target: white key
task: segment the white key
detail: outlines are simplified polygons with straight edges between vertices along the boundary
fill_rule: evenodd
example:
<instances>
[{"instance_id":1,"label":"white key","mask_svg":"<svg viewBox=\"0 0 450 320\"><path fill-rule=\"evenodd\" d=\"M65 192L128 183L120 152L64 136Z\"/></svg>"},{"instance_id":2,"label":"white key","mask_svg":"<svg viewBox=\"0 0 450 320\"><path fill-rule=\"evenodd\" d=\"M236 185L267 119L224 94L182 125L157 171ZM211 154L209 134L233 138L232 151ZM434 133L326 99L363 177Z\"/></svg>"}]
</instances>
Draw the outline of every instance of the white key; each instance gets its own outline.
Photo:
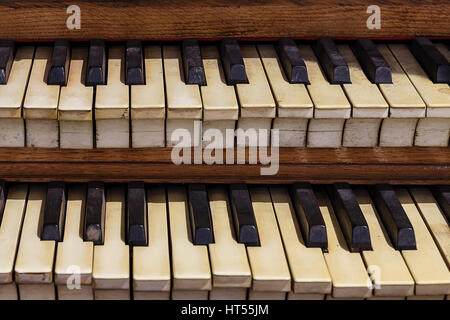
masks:
<instances>
[{"instance_id":1,"label":"white key","mask_svg":"<svg viewBox=\"0 0 450 320\"><path fill-rule=\"evenodd\" d=\"M0 86L0 147L25 147L25 132L24 121L22 118L22 103L27 85L34 54L34 47L20 47L17 50L11 69L9 78L7 84Z\"/></svg>"},{"instance_id":2,"label":"white key","mask_svg":"<svg viewBox=\"0 0 450 320\"><path fill-rule=\"evenodd\" d=\"M182 147L199 146L201 138L201 126L194 138L194 122L200 123L202 116L202 102L199 87L196 85L187 85L184 80L184 73L180 47L176 46L163 46L164 71L167 97L166 146L172 146L177 145ZM183 140L178 144L178 137L173 132L180 128L180 132L183 136Z\"/></svg>"},{"instance_id":3,"label":"white key","mask_svg":"<svg viewBox=\"0 0 450 320\"><path fill-rule=\"evenodd\" d=\"M258 45L258 50L266 72L268 80L274 96L277 107L277 116L273 122L273 129L279 129L279 147L303 147L306 143L306 132L308 121L313 115L313 104L304 84L290 84L286 77L273 45Z\"/></svg>"},{"instance_id":4,"label":"white key","mask_svg":"<svg viewBox=\"0 0 450 320\"><path fill-rule=\"evenodd\" d=\"M300 53L304 59L308 72L310 83L307 88L314 105L314 119L310 119L308 130L307 147L340 147L342 143L342 136L345 119L349 119L351 112L351 107L340 85L333 85L329 83L320 67L319 63L310 46L299 46Z\"/></svg>"},{"instance_id":5,"label":"white key","mask_svg":"<svg viewBox=\"0 0 450 320\"><path fill-rule=\"evenodd\" d=\"M45 74L47 65L50 61L52 53L52 47L37 47L29 80L23 106L23 115L26 120L26 143L27 147L38 147L57 148L59 145L59 133L57 117L57 109L60 90L60 85L48 85L45 81Z\"/></svg>"},{"instance_id":6,"label":"white key","mask_svg":"<svg viewBox=\"0 0 450 320\"><path fill-rule=\"evenodd\" d=\"M144 55L145 73L146 81L145 85L134 85L130 87L131 95L131 112L132 148L150 147L165 147L165 104L164 79L161 46L146 46L144 49Z\"/></svg>"},{"instance_id":7,"label":"white key","mask_svg":"<svg viewBox=\"0 0 450 320\"><path fill-rule=\"evenodd\" d=\"M123 187L110 187L106 193L105 232L105 240L103 245L98 245L94 246L93 282L95 291L94 296L96 300L111 296L123 299L129 299L130 294L129 291L130 274L129 265L129 248L125 241L125 193Z\"/></svg>"},{"instance_id":8,"label":"white key","mask_svg":"<svg viewBox=\"0 0 450 320\"><path fill-rule=\"evenodd\" d=\"M97 148L128 148L130 144L129 133L129 87L122 81L123 77L123 67L125 62L124 55L125 47L110 47L108 53L107 80L107 84L97 86L96 91L95 113L96 125L96 144Z\"/></svg>"},{"instance_id":9,"label":"white key","mask_svg":"<svg viewBox=\"0 0 450 320\"><path fill-rule=\"evenodd\" d=\"M84 77L84 70L83 66L87 64L88 52L88 48L73 48L70 63L70 70L66 86L61 87L60 98L58 108L59 127L60 133L60 148L82 148L89 149L94 147L93 137L92 109L93 101L93 87L87 87L81 82Z\"/></svg>"},{"instance_id":10,"label":"white key","mask_svg":"<svg viewBox=\"0 0 450 320\"><path fill-rule=\"evenodd\" d=\"M9 187L8 194L6 201L0 226L0 299L5 300L18 300L17 288L14 282L14 264L18 246L19 244L19 238L26 206L28 186L25 184L16 184Z\"/></svg>"},{"instance_id":11,"label":"white key","mask_svg":"<svg viewBox=\"0 0 450 320\"><path fill-rule=\"evenodd\" d=\"M238 146L268 146L270 139L270 132L272 120L276 115L276 105L272 95L268 81L265 74L263 65L255 45L243 45L241 50L249 84L237 84L236 89L240 105L240 119L239 117L237 128L245 131L249 130L256 130L257 133L261 132L264 133L263 139L257 138L257 141L242 141L238 138L237 143Z\"/></svg>"},{"instance_id":12,"label":"white key","mask_svg":"<svg viewBox=\"0 0 450 320\"><path fill-rule=\"evenodd\" d=\"M82 185L73 185L68 190L68 199L67 199L63 241L58 243L58 249L56 254L55 271L55 282L58 292L58 300L93 300L92 282L93 260L93 251L94 253L93 243L89 241L84 242L80 232L83 228L83 217L85 213L86 197L86 188Z\"/></svg>"},{"instance_id":13,"label":"white key","mask_svg":"<svg viewBox=\"0 0 450 320\"><path fill-rule=\"evenodd\" d=\"M223 148L233 148L234 144L234 131L239 114L238 104L235 91L233 86L227 86L218 49L214 46L205 46L201 48L207 86L200 86L204 110L203 117L203 146L215 147L216 149ZM207 130L212 129L215 131L219 130L224 139L218 141L221 145L216 146L212 141ZM233 140L226 140L226 130L233 130ZM216 135L217 133L210 131L210 133Z\"/></svg>"},{"instance_id":14,"label":"white key","mask_svg":"<svg viewBox=\"0 0 450 320\"><path fill-rule=\"evenodd\" d=\"M45 185L41 184L31 184L30 188L22 230L15 266L15 280L18 285L20 298L22 300L55 300L55 290L53 280L53 268L56 245L55 241L41 241L38 235L39 223L44 211L47 190Z\"/></svg>"}]
</instances>

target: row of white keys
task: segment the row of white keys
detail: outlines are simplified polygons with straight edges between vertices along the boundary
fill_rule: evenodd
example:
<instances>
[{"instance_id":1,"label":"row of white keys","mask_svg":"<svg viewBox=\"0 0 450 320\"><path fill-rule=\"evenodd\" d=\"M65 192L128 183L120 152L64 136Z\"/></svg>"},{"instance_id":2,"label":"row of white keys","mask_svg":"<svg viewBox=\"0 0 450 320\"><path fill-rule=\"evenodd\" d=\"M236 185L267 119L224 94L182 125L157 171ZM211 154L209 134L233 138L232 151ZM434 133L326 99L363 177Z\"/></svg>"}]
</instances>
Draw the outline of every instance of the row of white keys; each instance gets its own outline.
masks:
<instances>
[{"instance_id":1,"label":"row of white keys","mask_svg":"<svg viewBox=\"0 0 450 320\"><path fill-rule=\"evenodd\" d=\"M55 148L59 147L59 129L57 117L57 112L60 90L60 85L48 85L45 81L45 75L52 53L52 47L36 47L36 50L23 104L23 115L26 125L26 147L40 147Z\"/></svg>"},{"instance_id":2,"label":"row of white keys","mask_svg":"<svg viewBox=\"0 0 450 320\"><path fill-rule=\"evenodd\" d=\"M131 95L131 139L132 137L131 147L135 148L148 147L165 147L165 122L166 112L165 108L164 75L163 67L162 50L160 46L146 46L144 49L144 55L145 73L146 81L145 85L134 85L130 87Z\"/></svg>"},{"instance_id":3,"label":"row of white keys","mask_svg":"<svg viewBox=\"0 0 450 320\"><path fill-rule=\"evenodd\" d=\"M130 299L130 251L128 246L125 241L125 189L121 186L113 186L107 189L106 196L105 229L105 240L103 245L96 245L94 248L93 279L94 297L96 300L115 299L125 300Z\"/></svg>"},{"instance_id":4,"label":"row of white keys","mask_svg":"<svg viewBox=\"0 0 450 320\"><path fill-rule=\"evenodd\" d=\"M96 87L95 110L96 132L96 146L99 148L126 148L130 147L129 100L129 88L125 83L124 78L125 48L120 46L108 47L108 60L107 85L99 85Z\"/></svg>"},{"instance_id":5,"label":"row of white keys","mask_svg":"<svg viewBox=\"0 0 450 320\"><path fill-rule=\"evenodd\" d=\"M202 107L202 101L199 86L186 84L184 78L184 71L180 46L163 46L164 73L165 77L167 109L166 130L166 145L182 147L199 146L201 142L201 124L203 108Z\"/></svg>"},{"instance_id":6,"label":"row of white keys","mask_svg":"<svg viewBox=\"0 0 450 320\"><path fill-rule=\"evenodd\" d=\"M247 290L251 285L252 276L246 250L245 245L237 242L234 232L227 190L224 186L208 186L208 192L214 236L214 242L208 245L209 250L212 276L212 288L209 298L211 300L245 300L247 296Z\"/></svg>"},{"instance_id":7,"label":"row of white keys","mask_svg":"<svg viewBox=\"0 0 450 320\"><path fill-rule=\"evenodd\" d=\"M171 274L169 244L168 225L166 192L164 186L156 185L149 185L147 192L147 217L149 234L148 246L136 246L132 248L133 252L132 258L133 290L133 298L136 300L145 300L149 299L154 300L166 300L170 298L171 282Z\"/></svg>"},{"instance_id":8,"label":"row of white keys","mask_svg":"<svg viewBox=\"0 0 450 320\"><path fill-rule=\"evenodd\" d=\"M11 68L9 79L7 85L0 85L0 147L25 147L25 125L22 116L22 103L26 89L35 51L34 47L27 46L18 48Z\"/></svg>"},{"instance_id":9,"label":"row of white keys","mask_svg":"<svg viewBox=\"0 0 450 320\"><path fill-rule=\"evenodd\" d=\"M53 300L56 298L53 277L53 270L56 247L55 241L41 241L38 234L40 220L44 210L47 190L45 184L32 184L30 187L26 209L15 266L15 281L18 285L19 296L21 300Z\"/></svg>"},{"instance_id":10,"label":"row of white keys","mask_svg":"<svg viewBox=\"0 0 450 320\"><path fill-rule=\"evenodd\" d=\"M94 249L93 243L89 241L84 242L80 232L83 228L82 222L85 211L86 199L86 187L79 184L68 187L68 192L64 228L64 236L62 241L58 243L54 273L55 277L54 281L57 289L57 294L58 300L91 300L94 298L92 286L92 280Z\"/></svg>"},{"instance_id":11,"label":"row of white keys","mask_svg":"<svg viewBox=\"0 0 450 320\"><path fill-rule=\"evenodd\" d=\"M341 86L330 84L326 78L312 49L310 46L300 45L299 49L307 68L310 82L307 86L308 91L314 104L314 118L309 121L307 143L307 147L340 147L342 144L342 136L345 120L351 117L351 106L344 93Z\"/></svg>"},{"instance_id":12,"label":"row of white keys","mask_svg":"<svg viewBox=\"0 0 450 320\"><path fill-rule=\"evenodd\" d=\"M14 278L14 266L17 250L19 243L21 229L27 200L28 186L27 184L15 184L9 187L8 193L0 226L0 300L17 300L18 298L17 287Z\"/></svg>"},{"instance_id":13,"label":"row of white keys","mask_svg":"<svg viewBox=\"0 0 450 320\"><path fill-rule=\"evenodd\" d=\"M66 86L61 87L58 109L60 148L81 148L90 149L94 147L93 116L92 111L94 92L93 87L88 87L83 84L83 80L88 57L88 48L73 48L72 51L70 65L70 70Z\"/></svg>"},{"instance_id":14,"label":"row of white keys","mask_svg":"<svg viewBox=\"0 0 450 320\"><path fill-rule=\"evenodd\" d=\"M414 145L419 146L448 146L450 134L450 88L448 84L437 84L433 83L409 50L406 45L397 44L393 45L388 45L391 51L398 61L411 82L426 104L426 118L419 119L416 130L415 135ZM440 50L447 50L443 45Z\"/></svg>"},{"instance_id":15,"label":"row of white keys","mask_svg":"<svg viewBox=\"0 0 450 320\"><path fill-rule=\"evenodd\" d=\"M383 96L379 90L376 84L372 84L367 78L352 51L348 45L341 45L337 47L349 66L352 83L342 85L343 88L352 106L352 117L346 121L343 133L343 138L342 147L374 147L378 145L378 137L382 120L388 116L389 107Z\"/></svg>"},{"instance_id":16,"label":"row of white keys","mask_svg":"<svg viewBox=\"0 0 450 320\"><path fill-rule=\"evenodd\" d=\"M304 84L290 84L286 77L275 49L272 45L258 45L258 49L277 107L277 117L273 120L272 129L279 129L279 147L304 147L306 142L308 119L312 118L313 114L313 104ZM274 136L271 143L274 145Z\"/></svg>"}]
</instances>

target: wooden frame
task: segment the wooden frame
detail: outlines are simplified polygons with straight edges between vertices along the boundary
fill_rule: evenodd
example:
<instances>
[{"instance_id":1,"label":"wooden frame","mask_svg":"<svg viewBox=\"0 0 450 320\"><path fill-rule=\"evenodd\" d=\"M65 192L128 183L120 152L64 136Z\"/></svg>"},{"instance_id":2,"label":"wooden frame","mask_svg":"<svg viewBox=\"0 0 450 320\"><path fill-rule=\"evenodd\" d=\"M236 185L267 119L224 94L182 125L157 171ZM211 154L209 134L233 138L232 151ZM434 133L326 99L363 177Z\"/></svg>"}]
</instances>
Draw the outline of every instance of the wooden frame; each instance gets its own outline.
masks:
<instances>
[{"instance_id":1,"label":"wooden frame","mask_svg":"<svg viewBox=\"0 0 450 320\"><path fill-rule=\"evenodd\" d=\"M188 164L176 165L171 162L172 148L127 149L76 149L0 148L0 178L10 181L26 181L41 182L58 180L76 182L98 180L108 182L120 182L135 181L174 183L189 182L228 183L236 182L257 183L291 183L297 181L308 181L314 183L329 183L341 181L357 184L388 183L399 184L450 184L450 148L419 147L403 148L348 148L326 149L300 148L280 148L279 157L279 172L275 175L260 176L261 166L257 164L227 165Z\"/></svg>"},{"instance_id":2,"label":"wooden frame","mask_svg":"<svg viewBox=\"0 0 450 320\"><path fill-rule=\"evenodd\" d=\"M449 37L450 23L450 7L446 0L344 0L337 2L325 0L265 0L261 1L241 0L91 0L58 1L52 0L23 0L19 1L1 0L0 5L0 39L27 40L48 40L60 38L83 39L101 38L110 40L115 39L163 39L172 40L184 38L216 39L227 37L246 38L313 37L354 38L356 37L390 38L422 36ZM369 16L366 9L371 5L378 5L381 10L381 29L368 29L366 23ZM69 5L76 5L80 7L81 29L67 29L66 21L70 15L66 11Z\"/></svg>"}]
</instances>

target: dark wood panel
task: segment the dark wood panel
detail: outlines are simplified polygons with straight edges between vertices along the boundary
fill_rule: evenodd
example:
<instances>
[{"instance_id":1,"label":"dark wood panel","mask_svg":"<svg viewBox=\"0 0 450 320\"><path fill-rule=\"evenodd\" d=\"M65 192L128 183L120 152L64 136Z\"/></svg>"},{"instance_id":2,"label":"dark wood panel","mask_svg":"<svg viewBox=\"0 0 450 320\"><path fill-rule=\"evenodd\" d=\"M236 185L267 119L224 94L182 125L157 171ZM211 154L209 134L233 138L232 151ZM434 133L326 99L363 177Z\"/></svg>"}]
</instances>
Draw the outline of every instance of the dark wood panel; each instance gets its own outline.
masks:
<instances>
[{"instance_id":1,"label":"dark wood panel","mask_svg":"<svg viewBox=\"0 0 450 320\"><path fill-rule=\"evenodd\" d=\"M248 38L311 37L338 37L342 38L365 37L377 38L390 37L411 37L419 35L443 37L450 37L450 7L448 1L416 0L343 0L338 2L321 0L261 0L257 1L245 0L164 0L93 0L89 1L77 0L73 1L31 0L13 1L5 0L0 2L0 38L30 40L65 38L76 39L102 38L107 39L172 39L191 38L214 39L226 37ZM70 30L65 26L68 15L66 11L68 5L78 5L81 10L81 30ZM368 5L378 5L381 9L381 29L367 29L366 21L370 14L366 13Z\"/></svg>"}]
</instances>

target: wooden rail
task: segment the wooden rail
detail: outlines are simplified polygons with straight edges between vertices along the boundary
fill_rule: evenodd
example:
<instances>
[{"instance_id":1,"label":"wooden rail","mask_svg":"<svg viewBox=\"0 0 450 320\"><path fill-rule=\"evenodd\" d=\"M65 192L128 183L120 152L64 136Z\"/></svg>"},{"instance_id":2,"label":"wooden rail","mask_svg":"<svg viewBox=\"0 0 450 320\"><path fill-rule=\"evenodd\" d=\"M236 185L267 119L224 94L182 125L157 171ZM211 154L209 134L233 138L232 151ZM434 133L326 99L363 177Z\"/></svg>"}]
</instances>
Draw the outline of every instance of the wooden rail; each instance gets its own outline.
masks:
<instances>
[{"instance_id":1,"label":"wooden rail","mask_svg":"<svg viewBox=\"0 0 450 320\"><path fill-rule=\"evenodd\" d=\"M0 39L29 40L47 40L59 38L78 39L102 38L107 39L164 39L171 40L185 38L216 39L225 37L248 38L268 38L291 37L295 38L316 37L351 38L359 37L380 38L399 38L419 36L450 37L450 6L448 0L343 0L339 1L321 0L189 0L80 0L66 1L44 0L24 0L18 1L0 0ZM366 9L371 5L377 5L381 10L381 29L368 29L366 22L370 15ZM77 5L80 9L80 29L68 29L66 21L73 13L66 13L69 5Z\"/></svg>"},{"instance_id":2,"label":"wooden rail","mask_svg":"<svg viewBox=\"0 0 450 320\"><path fill-rule=\"evenodd\" d=\"M342 181L357 184L387 183L400 184L450 184L450 148L378 148L349 148L327 149L297 148L281 148L279 154L279 169L276 175L261 175L261 164L186 164L176 165L171 162L171 148L131 149L93 149L89 150L14 148L0 148L0 178L10 181L32 181L36 182L58 180L73 182L99 180L107 182L121 182L137 180L149 182L193 182L226 183L238 182L255 183L289 183L297 181L308 181L314 183L327 183Z\"/></svg>"}]
</instances>

